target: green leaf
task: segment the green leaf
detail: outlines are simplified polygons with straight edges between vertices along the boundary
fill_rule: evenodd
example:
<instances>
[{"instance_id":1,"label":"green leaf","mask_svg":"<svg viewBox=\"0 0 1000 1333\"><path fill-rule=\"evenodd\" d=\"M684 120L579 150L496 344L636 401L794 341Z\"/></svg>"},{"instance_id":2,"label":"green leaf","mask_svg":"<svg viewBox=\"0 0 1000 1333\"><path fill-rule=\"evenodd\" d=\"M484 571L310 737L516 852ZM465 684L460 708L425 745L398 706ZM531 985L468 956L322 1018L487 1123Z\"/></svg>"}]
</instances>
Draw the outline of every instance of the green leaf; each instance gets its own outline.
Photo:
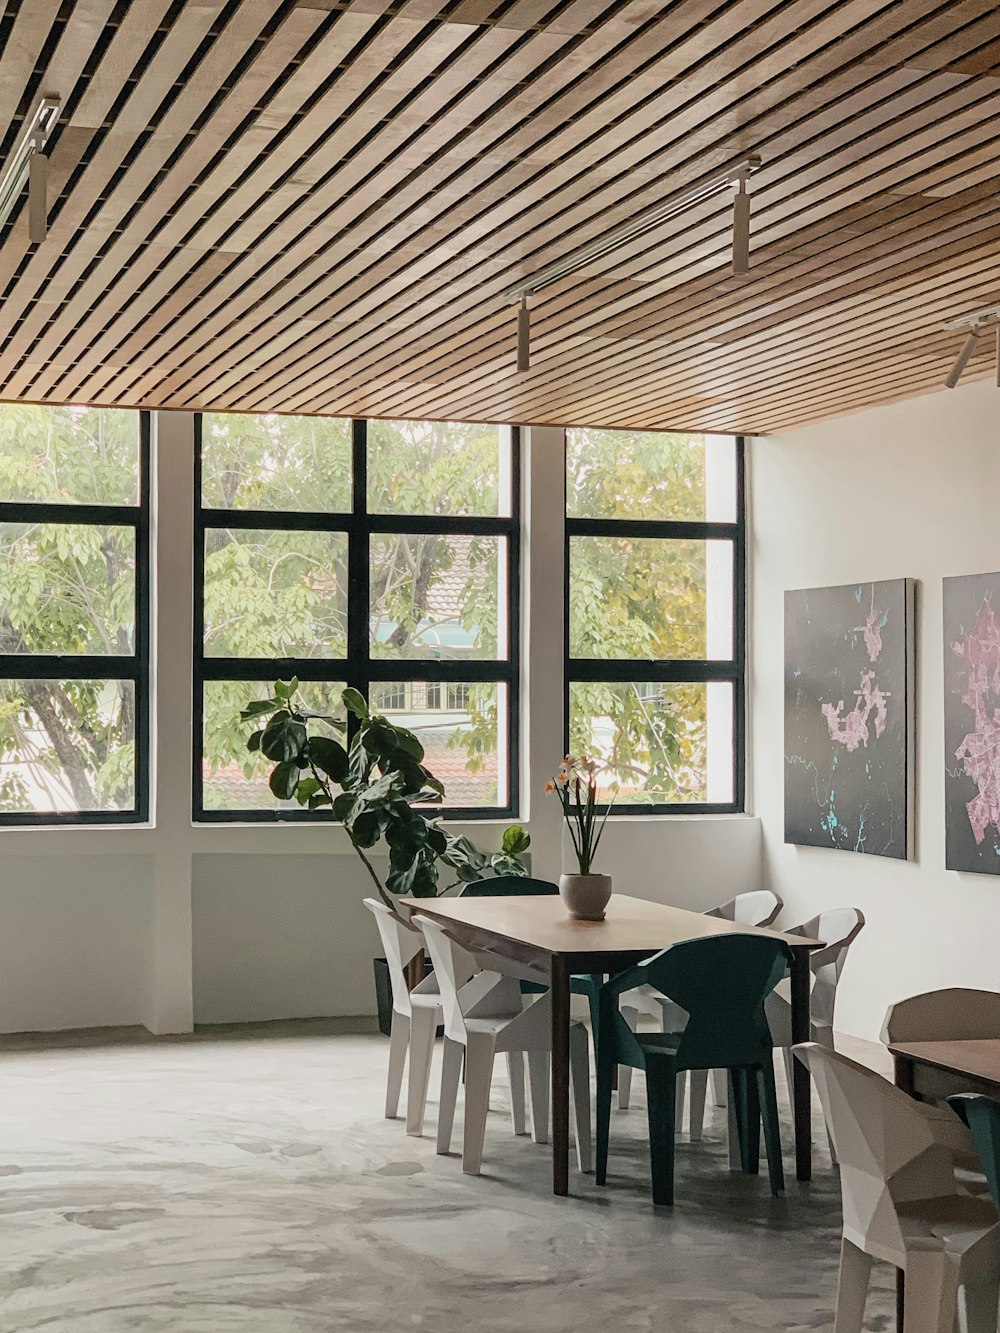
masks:
<instances>
[{"instance_id":1,"label":"green leaf","mask_svg":"<svg viewBox=\"0 0 1000 1333\"><path fill-rule=\"evenodd\" d=\"M306 749L308 759L335 782L342 786L347 779L349 767L349 760L347 752L336 740L323 736L314 736L309 738Z\"/></svg>"},{"instance_id":2,"label":"green leaf","mask_svg":"<svg viewBox=\"0 0 1000 1333\"><path fill-rule=\"evenodd\" d=\"M312 797L318 792L322 790L321 784L314 778L308 777L300 779L296 786L295 797L299 804L303 806L311 802Z\"/></svg>"},{"instance_id":3,"label":"green leaf","mask_svg":"<svg viewBox=\"0 0 1000 1333\"><path fill-rule=\"evenodd\" d=\"M363 848L368 848L376 844L381 836L382 826L382 816L376 811L362 810L354 816L349 825L349 832L353 842Z\"/></svg>"},{"instance_id":4,"label":"green leaf","mask_svg":"<svg viewBox=\"0 0 1000 1333\"><path fill-rule=\"evenodd\" d=\"M259 729L252 732L248 738L246 744L247 750L251 752L258 752L260 749L263 732Z\"/></svg>"},{"instance_id":5,"label":"green leaf","mask_svg":"<svg viewBox=\"0 0 1000 1333\"><path fill-rule=\"evenodd\" d=\"M334 799L332 808L334 816L342 822L348 822L357 804L357 795L352 792L343 792Z\"/></svg>"},{"instance_id":6,"label":"green leaf","mask_svg":"<svg viewBox=\"0 0 1000 1333\"><path fill-rule=\"evenodd\" d=\"M411 758L419 763L423 760L425 753L424 748L418 738L411 732L405 729L398 727L394 728L398 748Z\"/></svg>"},{"instance_id":7,"label":"green leaf","mask_svg":"<svg viewBox=\"0 0 1000 1333\"><path fill-rule=\"evenodd\" d=\"M298 768L296 764L286 761L278 764L273 770L269 779L269 788L278 799L285 800L292 798L298 783Z\"/></svg>"},{"instance_id":8,"label":"green leaf","mask_svg":"<svg viewBox=\"0 0 1000 1333\"><path fill-rule=\"evenodd\" d=\"M278 723L273 719L264 730L260 744L260 750L269 759L283 762L293 760L297 761L302 757L307 738L306 728L304 724L285 714ZM275 718L279 718L281 714L275 714Z\"/></svg>"},{"instance_id":9,"label":"green leaf","mask_svg":"<svg viewBox=\"0 0 1000 1333\"><path fill-rule=\"evenodd\" d=\"M270 700L261 700L250 702L241 710L240 719L245 722L265 713L274 711L278 706L278 701L272 699Z\"/></svg>"},{"instance_id":10,"label":"green leaf","mask_svg":"<svg viewBox=\"0 0 1000 1333\"><path fill-rule=\"evenodd\" d=\"M502 841L502 850L506 856L516 856L525 852L530 844L530 837L522 826L514 824L510 826L505 830Z\"/></svg>"},{"instance_id":11,"label":"green leaf","mask_svg":"<svg viewBox=\"0 0 1000 1333\"><path fill-rule=\"evenodd\" d=\"M342 702L347 710L362 721L367 721L370 716L368 707L362 695L355 689L348 687L342 693Z\"/></svg>"}]
</instances>

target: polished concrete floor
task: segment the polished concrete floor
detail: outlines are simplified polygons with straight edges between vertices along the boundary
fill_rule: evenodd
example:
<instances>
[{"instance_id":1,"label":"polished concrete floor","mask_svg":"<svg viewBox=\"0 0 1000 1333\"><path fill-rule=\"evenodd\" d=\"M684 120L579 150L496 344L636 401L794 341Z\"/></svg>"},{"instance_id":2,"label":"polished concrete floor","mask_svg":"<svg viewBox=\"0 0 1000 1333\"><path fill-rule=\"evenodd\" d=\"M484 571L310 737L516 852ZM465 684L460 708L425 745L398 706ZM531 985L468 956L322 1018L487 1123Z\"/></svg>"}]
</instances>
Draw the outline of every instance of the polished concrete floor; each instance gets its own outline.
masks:
<instances>
[{"instance_id":1,"label":"polished concrete floor","mask_svg":"<svg viewBox=\"0 0 1000 1333\"><path fill-rule=\"evenodd\" d=\"M435 1156L436 1099L429 1107L425 1138L416 1140L382 1117L387 1041L317 1022L200 1033L191 1038L155 1041L130 1033L3 1040L0 1054L0 1328L3 1333L161 1333L316 1333L320 1331L480 1333L747 1333L831 1329L839 1235L839 1187L820 1132L814 1181L797 1185L787 1150L788 1196L772 1200L765 1180L728 1171L723 1112L714 1113L702 1144L679 1142L675 1208L650 1207L642 1087L628 1112L614 1114L610 1184L602 1189L573 1172L571 1199L551 1198L548 1149L511 1134L499 1061L482 1178L463 1177L458 1157ZM877 1268L866 1325L871 1331L891 1328L891 1271Z\"/></svg>"}]
</instances>

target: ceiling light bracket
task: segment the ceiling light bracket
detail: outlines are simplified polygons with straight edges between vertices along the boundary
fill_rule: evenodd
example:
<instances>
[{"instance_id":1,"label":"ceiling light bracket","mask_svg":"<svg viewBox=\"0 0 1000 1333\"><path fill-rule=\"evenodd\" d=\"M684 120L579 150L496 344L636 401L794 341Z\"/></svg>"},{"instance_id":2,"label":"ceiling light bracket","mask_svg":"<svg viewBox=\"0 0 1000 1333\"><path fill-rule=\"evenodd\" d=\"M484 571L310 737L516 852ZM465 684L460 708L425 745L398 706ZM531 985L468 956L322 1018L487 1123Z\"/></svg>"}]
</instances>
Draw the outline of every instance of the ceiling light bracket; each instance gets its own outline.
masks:
<instances>
[{"instance_id":1,"label":"ceiling light bracket","mask_svg":"<svg viewBox=\"0 0 1000 1333\"><path fill-rule=\"evenodd\" d=\"M63 101L57 95L47 94L40 99L31 115L26 118L20 135L4 164L0 180L0 227L6 222L21 196L27 182L29 191L28 206L28 221L29 239L33 244L44 240L47 228L47 171L48 159L44 151L58 120Z\"/></svg>"}]
</instances>

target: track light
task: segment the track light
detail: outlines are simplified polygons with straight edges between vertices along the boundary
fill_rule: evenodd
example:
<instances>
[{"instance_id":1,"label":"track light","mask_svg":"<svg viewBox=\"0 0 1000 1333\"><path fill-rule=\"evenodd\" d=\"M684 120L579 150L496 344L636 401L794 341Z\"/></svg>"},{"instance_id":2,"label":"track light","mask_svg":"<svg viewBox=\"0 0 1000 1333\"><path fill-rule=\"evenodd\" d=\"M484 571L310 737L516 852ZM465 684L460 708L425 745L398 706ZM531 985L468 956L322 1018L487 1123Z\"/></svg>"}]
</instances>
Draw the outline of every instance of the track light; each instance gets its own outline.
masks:
<instances>
[{"instance_id":1,"label":"track light","mask_svg":"<svg viewBox=\"0 0 1000 1333\"><path fill-rule=\"evenodd\" d=\"M1000 386L1000 306L980 309L966 316L947 322L944 327L949 330L954 329L968 329L967 337L945 381L946 387L952 389L956 387L969 361L976 350L979 340L990 327L996 327L997 349L997 382Z\"/></svg>"},{"instance_id":2,"label":"track light","mask_svg":"<svg viewBox=\"0 0 1000 1333\"><path fill-rule=\"evenodd\" d=\"M523 373L528 371L530 367L530 311L528 307L526 295L522 295L521 302L518 312L517 335L517 373Z\"/></svg>"},{"instance_id":3,"label":"track light","mask_svg":"<svg viewBox=\"0 0 1000 1333\"><path fill-rule=\"evenodd\" d=\"M28 186L28 221L29 241L35 244L45 240L47 229L47 158L43 151L58 120L62 100L52 95L46 95L41 99L32 115L26 119L22 132L6 162L0 181L0 227L8 220L27 182Z\"/></svg>"},{"instance_id":4,"label":"track light","mask_svg":"<svg viewBox=\"0 0 1000 1333\"><path fill-rule=\"evenodd\" d=\"M518 302L518 371L527 370L529 362L529 314L526 302L529 297L699 204L734 188L732 271L736 277L747 276L749 269L749 243L750 199L747 177L761 164L758 155L749 155L724 172L706 179L691 189L658 205L571 254L566 258L527 277L521 285L506 294L508 302Z\"/></svg>"}]
</instances>

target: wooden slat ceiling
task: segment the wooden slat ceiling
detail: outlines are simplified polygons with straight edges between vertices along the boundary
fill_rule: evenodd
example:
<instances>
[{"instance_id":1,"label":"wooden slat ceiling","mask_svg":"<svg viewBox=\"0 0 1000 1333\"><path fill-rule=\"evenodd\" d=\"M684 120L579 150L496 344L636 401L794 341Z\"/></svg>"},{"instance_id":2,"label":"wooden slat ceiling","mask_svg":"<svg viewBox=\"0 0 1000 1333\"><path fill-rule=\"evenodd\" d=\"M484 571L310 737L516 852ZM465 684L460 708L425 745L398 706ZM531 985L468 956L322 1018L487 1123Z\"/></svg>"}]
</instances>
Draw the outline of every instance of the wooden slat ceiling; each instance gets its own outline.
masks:
<instances>
[{"instance_id":1,"label":"wooden slat ceiling","mask_svg":"<svg viewBox=\"0 0 1000 1333\"><path fill-rule=\"evenodd\" d=\"M43 92L65 102L51 150L49 238L29 245L25 206L0 231L0 399L766 433L939 388L963 339L942 322L1000 300L1000 8L986 0L661 0L0 0L0 160ZM744 282L730 277L730 203L723 197L702 205L538 295L533 304L532 370L515 372L515 311L503 298L523 278L750 151L764 160L753 180L752 272ZM990 374L992 350L984 340L966 375Z\"/></svg>"}]
</instances>

